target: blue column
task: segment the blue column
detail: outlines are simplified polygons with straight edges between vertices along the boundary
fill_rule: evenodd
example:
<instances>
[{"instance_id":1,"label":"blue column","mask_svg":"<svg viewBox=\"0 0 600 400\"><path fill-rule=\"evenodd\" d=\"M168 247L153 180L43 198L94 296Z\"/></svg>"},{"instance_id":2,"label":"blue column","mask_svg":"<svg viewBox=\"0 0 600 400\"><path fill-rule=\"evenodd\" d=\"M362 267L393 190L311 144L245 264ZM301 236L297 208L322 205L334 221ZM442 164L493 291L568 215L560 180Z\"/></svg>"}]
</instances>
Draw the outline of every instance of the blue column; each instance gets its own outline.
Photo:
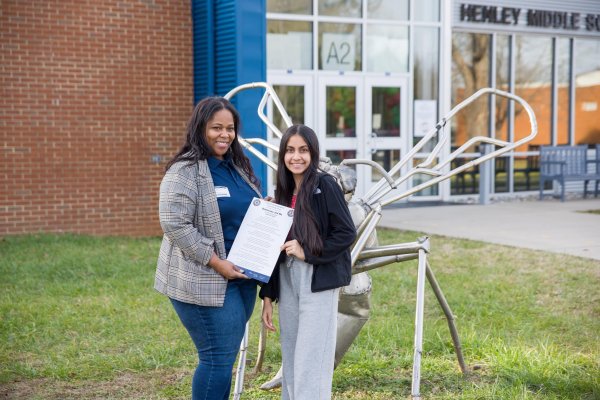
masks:
<instances>
[{"instance_id":1,"label":"blue column","mask_svg":"<svg viewBox=\"0 0 600 400\"><path fill-rule=\"evenodd\" d=\"M208 95L224 95L235 87L245 83L266 81L266 0L192 0L194 35L194 92L196 101ZM263 93L260 89L254 89L237 94L232 101L241 114L242 124L241 136L266 138L266 128L257 115L256 111ZM267 167L256 158L248 153L257 176L261 181L265 194ZM265 149L260 149L265 153Z\"/></svg>"},{"instance_id":2,"label":"blue column","mask_svg":"<svg viewBox=\"0 0 600 400\"><path fill-rule=\"evenodd\" d=\"M210 95L214 95L214 83L215 79L214 74L214 28L213 5L213 0L193 0L191 5L192 9L193 35L193 68L194 90L194 105L202 98Z\"/></svg>"}]
</instances>

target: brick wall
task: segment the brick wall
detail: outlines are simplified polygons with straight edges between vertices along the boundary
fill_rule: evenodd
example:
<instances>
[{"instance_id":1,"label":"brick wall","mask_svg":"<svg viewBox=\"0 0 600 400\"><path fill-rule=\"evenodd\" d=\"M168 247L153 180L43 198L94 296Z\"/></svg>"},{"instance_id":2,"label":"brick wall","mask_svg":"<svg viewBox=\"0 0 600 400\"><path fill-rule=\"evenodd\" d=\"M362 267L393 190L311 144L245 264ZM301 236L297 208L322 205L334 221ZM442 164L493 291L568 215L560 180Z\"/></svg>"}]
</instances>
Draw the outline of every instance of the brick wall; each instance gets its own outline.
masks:
<instances>
[{"instance_id":1,"label":"brick wall","mask_svg":"<svg viewBox=\"0 0 600 400\"><path fill-rule=\"evenodd\" d=\"M157 217L158 188L166 160L181 144L186 123L193 106L191 7L189 1L134 0L128 1L92 0L56 0L52 1L0 0L0 235L36 232L71 232L101 235L153 235L161 232Z\"/></svg>"}]
</instances>

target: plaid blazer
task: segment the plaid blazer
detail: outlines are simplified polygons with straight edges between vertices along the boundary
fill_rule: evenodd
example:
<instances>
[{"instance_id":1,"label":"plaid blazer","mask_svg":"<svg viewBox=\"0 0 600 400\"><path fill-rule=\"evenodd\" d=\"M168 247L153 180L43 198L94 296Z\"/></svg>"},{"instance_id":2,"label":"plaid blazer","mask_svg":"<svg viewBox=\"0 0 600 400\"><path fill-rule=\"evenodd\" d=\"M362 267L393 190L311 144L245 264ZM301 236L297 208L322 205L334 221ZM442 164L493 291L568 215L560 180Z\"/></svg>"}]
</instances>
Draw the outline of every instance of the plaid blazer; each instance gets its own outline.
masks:
<instances>
[{"instance_id":1,"label":"plaid blazer","mask_svg":"<svg viewBox=\"0 0 600 400\"><path fill-rule=\"evenodd\" d=\"M178 162L171 166L164 176L160 186L159 213L160 223L164 233L157 264L154 288L169 297L183 302L205 306L222 306L224 302L227 280L207 265L214 251L221 259L226 257L220 214L213 180L206 160L201 160L196 164L191 165L186 161ZM248 176L236 166L237 171L256 193L258 197L262 197L257 187L251 183Z\"/></svg>"}]
</instances>

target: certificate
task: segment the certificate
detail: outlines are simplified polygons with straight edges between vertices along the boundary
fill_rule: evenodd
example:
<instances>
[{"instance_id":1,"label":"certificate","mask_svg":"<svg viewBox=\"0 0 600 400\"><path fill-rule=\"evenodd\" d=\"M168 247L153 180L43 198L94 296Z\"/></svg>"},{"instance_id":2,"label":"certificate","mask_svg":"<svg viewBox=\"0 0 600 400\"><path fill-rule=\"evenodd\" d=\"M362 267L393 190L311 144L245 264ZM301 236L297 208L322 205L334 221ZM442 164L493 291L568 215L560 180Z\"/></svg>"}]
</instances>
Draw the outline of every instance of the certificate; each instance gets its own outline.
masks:
<instances>
[{"instance_id":1,"label":"certificate","mask_svg":"<svg viewBox=\"0 0 600 400\"><path fill-rule=\"evenodd\" d=\"M246 213L228 256L227 259L240 268L246 276L264 282L268 282L280 254L280 247L285 242L293 221L293 209L274 203L260 199L254 197Z\"/></svg>"}]
</instances>

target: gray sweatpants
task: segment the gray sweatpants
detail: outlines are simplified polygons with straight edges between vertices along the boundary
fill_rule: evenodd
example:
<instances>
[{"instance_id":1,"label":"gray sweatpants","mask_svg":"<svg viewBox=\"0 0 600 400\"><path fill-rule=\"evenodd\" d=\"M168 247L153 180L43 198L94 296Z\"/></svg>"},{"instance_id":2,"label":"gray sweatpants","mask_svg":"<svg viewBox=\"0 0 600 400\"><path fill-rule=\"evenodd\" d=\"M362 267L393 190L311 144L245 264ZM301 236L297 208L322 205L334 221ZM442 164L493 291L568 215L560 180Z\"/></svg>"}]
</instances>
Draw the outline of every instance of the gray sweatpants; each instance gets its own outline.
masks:
<instances>
[{"instance_id":1,"label":"gray sweatpants","mask_svg":"<svg viewBox=\"0 0 600 400\"><path fill-rule=\"evenodd\" d=\"M338 299L339 289L311 293L311 282L313 266L293 257L288 257L280 267L280 285L279 318L283 373L282 390L282 400L329 400L331 396L336 340Z\"/></svg>"}]
</instances>

